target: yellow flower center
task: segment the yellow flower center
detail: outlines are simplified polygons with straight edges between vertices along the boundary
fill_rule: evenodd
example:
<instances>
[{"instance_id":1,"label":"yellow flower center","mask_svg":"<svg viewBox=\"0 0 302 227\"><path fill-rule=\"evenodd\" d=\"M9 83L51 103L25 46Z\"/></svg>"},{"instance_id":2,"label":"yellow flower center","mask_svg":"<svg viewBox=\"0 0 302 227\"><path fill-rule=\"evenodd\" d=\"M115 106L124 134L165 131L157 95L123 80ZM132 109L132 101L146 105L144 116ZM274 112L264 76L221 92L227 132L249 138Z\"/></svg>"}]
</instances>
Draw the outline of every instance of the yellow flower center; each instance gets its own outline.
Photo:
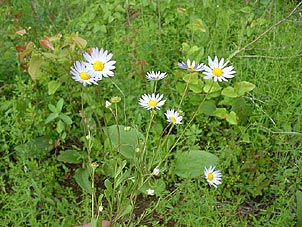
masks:
<instances>
[{"instance_id":1,"label":"yellow flower center","mask_svg":"<svg viewBox=\"0 0 302 227\"><path fill-rule=\"evenodd\" d=\"M215 76L219 77L223 75L223 72L221 68L214 68L212 71L212 72Z\"/></svg>"},{"instance_id":2,"label":"yellow flower center","mask_svg":"<svg viewBox=\"0 0 302 227\"><path fill-rule=\"evenodd\" d=\"M187 67L191 70L194 70L194 66L192 65L191 65Z\"/></svg>"},{"instance_id":3,"label":"yellow flower center","mask_svg":"<svg viewBox=\"0 0 302 227\"><path fill-rule=\"evenodd\" d=\"M151 100L148 102L148 106L152 107L156 107L157 106L157 102L155 100Z\"/></svg>"},{"instance_id":4,"label":"yellow flower center","mask_svg":"<svg viewBox=\"0 0 302 227\"><path fill-rule=\"evenodd\" d=\"M171 116L170 119L171 122L174 123L177 121L175 117L173 116Z\"/></svg>"},{"instance_id":5,"label":"yellow flower center","mask_svg":"<svg viewBox=\"0 0 302 227\"><path fill-rule=\"evenodd\" d=\"M80 78L83 80L89 80L90 78L90 76L85 72L81 72L80 74Z\"/></svg>"},{"instance_id":6,"label":"yellow flower center","mask_svg":"<svg viewBox=\"0 0 302 227\"><path fill-rule=\"evenodd\" d=\"M211 182L212 181L214 180L214 176L213 173L208 173L208 178Z\"/></svg>"},{"instance_id":7,"label":"yellow flower center","mask_svg":"<svg viewBox=\"0 0 302 227\"><path fill-rule=\"evenodd\" d=\"M104 68L104 63L100 61L95 61L93 64L93 68L97 71L102 71Z\"/></svg>"}]
</instances>

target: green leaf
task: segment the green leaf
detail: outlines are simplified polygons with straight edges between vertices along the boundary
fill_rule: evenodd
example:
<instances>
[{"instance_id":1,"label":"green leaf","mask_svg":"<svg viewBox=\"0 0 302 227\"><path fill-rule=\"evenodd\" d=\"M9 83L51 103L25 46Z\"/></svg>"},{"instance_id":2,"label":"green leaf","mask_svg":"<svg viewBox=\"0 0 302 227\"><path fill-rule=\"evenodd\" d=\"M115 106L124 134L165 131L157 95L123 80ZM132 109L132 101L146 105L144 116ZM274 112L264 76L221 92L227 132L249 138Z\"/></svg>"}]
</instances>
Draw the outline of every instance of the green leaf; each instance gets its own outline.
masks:
<instances>
[{"instance_id":1,"label":"green leaf","mask_svg":"<svg viewBox=\"0 0 302 227\"><path fill-rule=\"evenodd\" d=\"M216 108L216 106L213 102L209 101L205 101L202 105L200 109L201 112L207 115L212 115Z\"/></svg>"},{"instance_id":2,"label":"green leaf","mask_svg":"<svg viewBox=\"0 0 302 227\"><path fill-rule=\"evenodd\" d=\"M57 113L58 112L55 106L51 104L48 104L48 108L54 113Z\"/></svg>"},{"instance_id":3,"label":"green leaf","mask_svg":"<svg viewBox=\"0 0 302 227\"><path fill-rule=\"evenodd\" d=\"M183 79L186 83L191 84L196 84L197 86L198 82L198 74L194 72L195 73L189 73L183 76Z\"/></svg>"},{"instance_id":4,"label":"green leaf","mask_svg":"<svg viewBox=\"0 0 302 227\"><path fill-rule=\"evenodd\" d=\"M55 93L61 85L61 82L60 82L56 80L51 80L53 81L48 82L48 95L51 95Z\"/></svg>"},{"instance_id":5,"label":"green leaf","mask_svg":"<svg viewBox=\"0 0 302 227\"><path fill-rule=\"evenodd\" d=\"M204 172L204 168L213 165L211 166L216 166L218 162L218 157L215 155L211 153L205 151L197 150L191 150L193 151L184 152L177 155L176 154L175 167L175 173L179 176L183 178L192 178L201 176Z\"/></svg>"},{"instance_id":6,"label":"green leaf","mask_svg":"<svg viewBox=\"0 0 302 227\"><path fill-rule=\"evenodd\" d=\"M221 93L223 96L234 98L238 96L238 95L234 88L230 86L229 86L225 88L224 88Z\"/></svg>"},{"instance_id":7,"label":"green leaf","mask_svg":"<svg viewBox=\"0 0 302 227\"><path fill-rule=\"evenodd\" d=\"M60 120L58 120L56 130L59 134L60 133L63 131L64 131L65 127L62 121Z\"/></svg>"},{"instance_id":8,"label":"green leaf","mask_svg":"<svg viewBox=\"0 0 302 227\"><path fill-rule=\"evenodd\" d=\"M297 220L296 227L301 227L302 225L302 192L298 190L296 193L297 203Z\"/></svg>"},{"instance_id":9,"label":"green leaf","mask_svg":"<svg viewBox=\"0 0 302 227\"><path fill-rule=\"evenodd\" d=\"M52 121L58 117L58 113L51 113L47 118L45 122L45 124L47 124Z\"/></svg>"},{"instance_id":10,"label":"green leaf","mask_svg":"<svg viewBox=\"0 0 302 227\"><path fill-rule=\"evenodd\" d=\"M37 74L39 73L41 64L42 64L42 60L37 56L32 56L32 58L31 58L29 63L28 72L31 77L31 79L35 82L37 78Z\"/></svg>"},{"instance_id":11,"label":"green leaf","mask_svg":"<svg viewBox=\"0 0 302 227\"><path fill-rule=\"evenodd\" d=\"M189 28L193 30L194 31L206 32L206 30L204 22L200 19L194 19L192 23L190 25L189 23Z\"/></svg>"},{"instance_id":12,"label":"green leaf","mask_svg":"<svg viewBox=\"0 0 302 227\"><path fill-rule=\"evenodd\" d=\"M75 171L75 179L79 186L86 192L91 194L93 191L91 185L91 183L89 179L90 175L88 170L83 168L80 168Z\"/></svg>"},{"instance_id":13,"label":"green leaf","mask_svg":"<svg viewBox=\"0 0 302 227\"><path fill-rule=\"evenodd\" d=\"M208 93L212 93L218 91L222 90L221 89L221 87L218 82L214 82L213 80L205 80L205 84L204 89L203 87L204 92Z\"/></svg>"},{"instance_id":14,"label":"green leaf","mask_svg":"<svg viewBox=\"0 0 302 227\"><path fill-rule=\"evenodd\" d=\"M59 114L62 110L64 102L63 98L62 98L57 102L56 107L56 108Z\"/></svg>"},{"instance_id":15,"label":"green leaf","mask_svg":"<svg viewBox=\"0 0 302 227\"><path fill-rule=\"evenodd\" d=\"M136 157L136 153L135 149L139 147L139 140L143 138L143 135L140 133L135 129L130 127L126 127L122 125L116 126L115 124L104 129L104 131L108 136L110 139L113 146L117 148L124 157L128 159L132 159Z\"/></svg>"},{"instance_id":16,"label":"green leaf","mask_svg":"<svg viewBox=\"0 0 302 227\"><path fill-rule=\"evenodd\" d=\"M233 125L237 125L238 124L237 120L237 116L235 112L233 111L231 111L226 117L226 119L229 123Z\"/></svg>"},{"instance_id":17,"label":"green leaf","mask_svg":"<svg viewBox=\"0 0 302 227\"><path fill-rule=\"evenodd\" d=\"M177 82L176 87L177 92L181 95L183 95L185 91L186 85L185 83L181 82Z\"/></svg>"},{"instance_id":18,"label":"green leaf","mask_svg":"<svg viewBox=\"0 0 302 227\"><path fill-rule=\"evenodd\" d=\"M72 123L72 119L67 115L63 113L60 113L59 116L59 118L63 120L67 125L71 125Z\"/></svg>"},{"instance_id":19,"label":"green leaf","mask_svg":"<svg viewBox=\"0 0 302 227\"><path fill-rule=\"evenodd\" d=\"M247 92L251 91L252 90L256 87L254 84L244 81L240 82L238 82L234 84L234 88L235 92L239 95L237 96L242 96Z\"/></svg>"},{"instance_id":20,"label":"green leaf","mask_svg":"<svg viewBox=\"0 0 302 227\"><path fill-rule=\"evenodd\" d=\"M194 93L198 93L197 94L202 92L203 90L204 82L201 80L199 78L197 84L189 84L189 89L193 91Z\"/></svg>"},{"instance_id":21,"label":"green leaf","mask_svg":"<svg viewBox=\"0 0 302 227\"><path fill-rule=\"evenodd\" d=\"M227 108L216 108L216 110L211 114L214 116L216 116L223 119L226 119L227 115L228 117L228 113L226 109Z\"/></svg>"},{"instance_id":22,"label":"green leaf","mask_svg":"<svg viewBox=\"0 0 302 227\"><path fill-rule=\"evenodd\" d=\"M69 163L75 164L79 164L82 163L82 157L81 153L75 150L64 150L66 151L61 151L57 158L58 161Z\"/></svg>"}]
</instances>

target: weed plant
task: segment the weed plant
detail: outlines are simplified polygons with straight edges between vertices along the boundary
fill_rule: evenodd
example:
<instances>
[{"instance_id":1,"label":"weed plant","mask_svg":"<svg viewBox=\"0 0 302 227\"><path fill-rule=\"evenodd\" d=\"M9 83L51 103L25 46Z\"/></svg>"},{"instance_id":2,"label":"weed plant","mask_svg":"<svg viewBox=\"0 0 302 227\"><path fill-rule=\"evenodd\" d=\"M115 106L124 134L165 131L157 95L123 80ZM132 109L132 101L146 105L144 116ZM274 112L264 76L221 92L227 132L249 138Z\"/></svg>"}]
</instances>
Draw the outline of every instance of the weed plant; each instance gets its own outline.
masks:
<instances>
[{"instance_id":1,"label":"weed plant","mask_svg":"<svg viewBox=\"0 0 302 227\"><path fill-rule=\"evenodd\" d=\"M297 37L301 32L302 4L297 1L164 1L110 0L102 2L94 1L24 1L1 1L1 49L2 55L0 67L1 116L0 207L1 226L78 226L88 222L92 226L104 226L108 220L112 226L302 226L301 145L301 40Z\"/></svg>"}]
</instances>

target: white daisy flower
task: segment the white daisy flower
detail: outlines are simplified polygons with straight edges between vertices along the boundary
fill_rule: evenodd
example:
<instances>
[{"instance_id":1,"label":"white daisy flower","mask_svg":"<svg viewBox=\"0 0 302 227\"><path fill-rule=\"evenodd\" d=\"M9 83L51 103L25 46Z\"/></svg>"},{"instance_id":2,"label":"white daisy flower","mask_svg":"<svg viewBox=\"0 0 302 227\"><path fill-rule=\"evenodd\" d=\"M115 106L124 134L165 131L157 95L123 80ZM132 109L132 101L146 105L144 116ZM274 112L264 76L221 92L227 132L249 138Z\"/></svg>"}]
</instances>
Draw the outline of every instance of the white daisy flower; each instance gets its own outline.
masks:
<instances>
[{"instance_id":1,"label":"white daisy flower","mask_svg":"<svg viewBox=\"0 0 302 227\"><path fill-rule=\"evenodd\" d=\"M205 72L203 72L206 76L205 75L204 79L209 79L213 78L215 82L217 81L221 82L224 81L228 81L227 78L233 78L236 71L234 71L234 67L232 66L225 67L230 62L228 61L224 62L224 58L220 58L222 59L218 62L218 59L216 55L213 61L210 56L208 56L209 66L205 66L204 68Z\"/></svg>"},{"instance_id":2,"label":"white daisy flower","mask_svg":"<svg viewBox=\"0 0 302 227\"><path fill-rule=\"evenodd\" d=\"M196 64L194 60L191 64L190 58L189 60L188 58L187 63L181 62L182 63L178 63L178 67L184 69L186 69L190 71L200 71L204 70L204 65L203 63L199 64Z\"/></svg>"},{"instance_id":3,"label":"white daisy flower","mask_svg":"<svg viewBox=\"0 0 302 227\"><path fill-rule=\"evenodd\" d=\"M213 187L217 188L217 185L221 184L221 180L222 176L221 172L218 170L214 171L215 169L215 165L214 167L210 166L207 170L206 166L204 169L204 174L206 179L210 186L215 186Z\"/></svg>"},{"instance_id":4,"label":"white daisy flower","mask_svg":"<svg viewBox=\"0 0 302 227\"><path fill-rule=\"evenodd\" d=\"M166 100L161 100L163 97L163 95L157 94L155 96L154 92L152 95L148 94L144 94L139 100L139 105L141 105L143 107L148 109L148 110L156 108L156 109L160 109L161 106L163 106Z\"/></svg>"},{"instance_id":5,"label":"white daisy flower","mask_svg":"<svg viewBox=\"0 0 302 227\"><path fill-rule=\"evenodd\" d=\"M168 109L170 110L167 110L165 114L168 122L169 122L173 124L181 124L182 119L183 117L179 115L179 113L173 109Z\"/></svg>"},{"instance_id":6,"label":"white daisy flower","mask_svg":"<svg viewBox=\"0 0 302 227\"><path fill-rule=\"evenodd\" d=\"M152 195L153 196L155 192L155 190L149 189L146 190L146 191L148 195Z\"/></svg>"},{"instance_id":7,"label":"white daisy flower","mask_svg":"<svg viewBox=\"0 0 302 227\"><path fill-rule=\"evenodd\" d=\"M98 84L95 79L96 78L91 77L89 73L87 72L87 68L85 63L84 62L76 61L72 67L71 66L71 71L70 71L73 76L72 75L72 79L81 83L85 86L88 84L93 84L98 85Z\"/></svg>"},{"instance_id":8,"label":"white daisy flower","mask_svg":"<svg viewBox=\"0 0 302 227\"><path fill-rule=\"evenodd\" d=\"M151 72L147 72L146 78L151 81L151 80L155 80L157 81L162 79L166 77L167 76L166 72L161 73L160 71L156 72L152 71Z\"/></svg>"},{"instance_id":9,"label":"white daisy flower","mask_svg":"<svg viewBox=\"0 0 302 227\"><path fill-rule=\"evenodd\" d=\"M109 77L107 76L113 77L114 75L113 71L111 71L115 69L114 63L115 65L116 61L110 61L113 55L112 53L108 54L108 51L101 48L100 50L97 48L92 48L92 52L90 54L86 52L86 53L83 54L84 58L89 62L87 64L88 68L88 72L91 76L96 78L97 80L101 80L103 76L104 77Z\"/></svg>"}]
</instances>

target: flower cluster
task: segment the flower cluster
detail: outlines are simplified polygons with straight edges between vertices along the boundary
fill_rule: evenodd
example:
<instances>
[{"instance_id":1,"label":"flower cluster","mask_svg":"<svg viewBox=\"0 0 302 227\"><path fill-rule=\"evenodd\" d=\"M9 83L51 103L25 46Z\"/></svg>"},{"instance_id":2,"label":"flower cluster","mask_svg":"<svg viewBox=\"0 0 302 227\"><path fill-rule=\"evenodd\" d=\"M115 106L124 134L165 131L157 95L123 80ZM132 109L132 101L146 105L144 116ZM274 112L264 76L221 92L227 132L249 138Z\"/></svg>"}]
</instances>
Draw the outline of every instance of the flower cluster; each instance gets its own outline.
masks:
<instances>
[{"instance_id":1,"label":"flower cluster","mask_svg":"<svg viewBox=\"0 0 302 227\"><path fill-rule=\"evenodd\" d=\"M198 64L196 64L194 60L191 64L191 60L187 60L187 63L182 62L178 64L179 68L186 69L190 71L194 71L203 72L205 75L204 79L212 79L216 82L228 81L227 79L233 78L236 71L234 71L234 67L230 66L226 67L229 62L230 61L225 62L223 57L219 62L217 56L214 57L214 61L209 55L208 57L208 61L209 65L208 66L203 64L204 63Z\"/></svg>"},{"instance_id":2,"label":"flower cluster","mask_svg":"<svg viewBox=\"0 0 302 227\"><path fill-rule=\"evenodd\" d=\"M104 48L99 49L96 47L97 48L92 48L91 52L87 52L83 54L83 58L84 57L86 61L76 61L72 67L71 68L72 79L81 83L85 86L88 84L93 84L97 85L99 80L102 80L103 77L113 77L114 75L113 70L115 69L115 65L116 61L111 60L113 55L112 53L108 53L108 51L103 49Z\"/></svg>"}]
</instances>

